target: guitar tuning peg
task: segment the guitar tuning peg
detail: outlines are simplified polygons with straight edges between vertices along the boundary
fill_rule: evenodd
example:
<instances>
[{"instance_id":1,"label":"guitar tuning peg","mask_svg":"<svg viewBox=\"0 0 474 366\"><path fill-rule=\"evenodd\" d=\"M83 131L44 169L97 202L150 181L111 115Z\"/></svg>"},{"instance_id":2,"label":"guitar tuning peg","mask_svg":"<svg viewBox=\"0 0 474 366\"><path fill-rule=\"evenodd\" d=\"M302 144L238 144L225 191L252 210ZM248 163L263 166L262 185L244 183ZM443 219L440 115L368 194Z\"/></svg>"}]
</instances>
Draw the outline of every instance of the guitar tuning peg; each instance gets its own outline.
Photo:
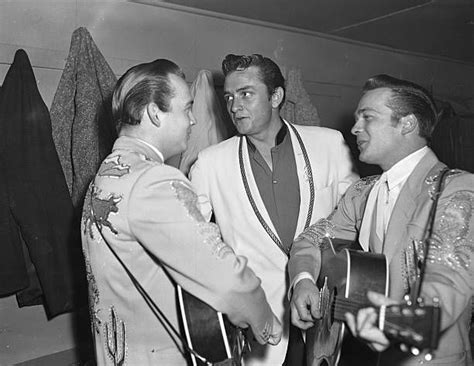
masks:
<instances>
[{"instance_id":1,"label":"guitar tuning peg","mask_svg":"<svg viewBox=\"0 0 474 366\"><path fill-rule=\"evenodd\" d=\"M410 297L411 296L407 294L404 296L404 300L406 304L406 305L410 306L412 305L412 301Z\"/></svg>"},{"instance_id":2,"label":"guitar tuning peg","mask_svg":"<svg viewBox=\"0 0 474 366\"><path fill-rule=\"evenodd\" d=\"M434 358L433 357L431 353L426 353L424 357L424 358L426 361L430 361Z\"/></svg>"},{"instance_id":3,"label":"guitar tuning peg","mask_svg":"<svg viewBox=\"0 0 474 366\"><path fill-rule=\"evenodd\" d=\"M411 352L414 356L418 356L420 354L420 350L418 348L414 347L413 346L410 350Z\"/></svg>"}]
</instances>

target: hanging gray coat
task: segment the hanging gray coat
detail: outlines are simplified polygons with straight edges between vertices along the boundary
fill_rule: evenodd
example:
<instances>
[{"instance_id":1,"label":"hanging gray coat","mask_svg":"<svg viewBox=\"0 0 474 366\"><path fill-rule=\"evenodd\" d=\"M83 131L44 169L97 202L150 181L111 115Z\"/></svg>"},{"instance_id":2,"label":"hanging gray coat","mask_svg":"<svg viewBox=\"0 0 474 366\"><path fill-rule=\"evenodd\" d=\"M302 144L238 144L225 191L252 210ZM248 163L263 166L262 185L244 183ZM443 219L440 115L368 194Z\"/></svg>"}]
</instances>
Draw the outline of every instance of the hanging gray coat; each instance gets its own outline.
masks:
<instances>
[{"instance_id":1,"label":"hanging gray coat","mask_svg":"<svg viewBox=\"0 0 474 366\"><path fill-rule=\"evenodd\" d=\"M85 193L101 162L111 151L112 146L117 136L111 113L111 96L116 82L116 78L110 67L94 42L87 28L81 27L73 31L68 58L51 106L51 119L54 141L61 163L74 206L80 214Z\"/></svg>"}]
</instances>

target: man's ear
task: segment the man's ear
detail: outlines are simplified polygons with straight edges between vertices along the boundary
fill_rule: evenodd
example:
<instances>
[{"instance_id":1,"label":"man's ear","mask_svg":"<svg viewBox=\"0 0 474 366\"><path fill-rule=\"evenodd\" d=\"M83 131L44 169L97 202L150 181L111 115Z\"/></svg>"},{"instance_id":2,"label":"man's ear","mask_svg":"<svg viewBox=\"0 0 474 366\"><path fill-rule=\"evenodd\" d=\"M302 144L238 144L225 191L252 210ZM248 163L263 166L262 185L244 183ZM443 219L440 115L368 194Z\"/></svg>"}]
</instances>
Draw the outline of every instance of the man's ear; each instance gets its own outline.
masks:
<instances>
[{"instance_id":1,"label":"man's ear","mask_svg":"<svg viewBox=\"0 0 474 366\"><path fill-rule=\"evenodd\" d=\"M284 91L282 87L277 87L273 92L272 96L271 97L272 108L278 108L282 102L284 97Z\"/></svg>"},{"instance_id":2,"label":"man's ear","mask_svg":"<svg viewBox=\"0 0 474 366\"><path fill-rule=\"evenodd\" d=\"M158 106L154 103L153 102L148 104L146 108L146 112L152 124L156 126L156 127L160 127L161 123L161 119L162 113Z\"/></svg>"},{"instance_id":3,"label":"man's ear","mask_svg":"<svg viewBox=\"0 0 474 366\"><path fill-rule=\"evenodd\" d=\"M417 118L414 114L410 114L401 118L400 117L400 121L402 130L401 130L403 135L409 134L410 133L416 130L418 126L418 122Z\"/></svg>"}]
</instances>

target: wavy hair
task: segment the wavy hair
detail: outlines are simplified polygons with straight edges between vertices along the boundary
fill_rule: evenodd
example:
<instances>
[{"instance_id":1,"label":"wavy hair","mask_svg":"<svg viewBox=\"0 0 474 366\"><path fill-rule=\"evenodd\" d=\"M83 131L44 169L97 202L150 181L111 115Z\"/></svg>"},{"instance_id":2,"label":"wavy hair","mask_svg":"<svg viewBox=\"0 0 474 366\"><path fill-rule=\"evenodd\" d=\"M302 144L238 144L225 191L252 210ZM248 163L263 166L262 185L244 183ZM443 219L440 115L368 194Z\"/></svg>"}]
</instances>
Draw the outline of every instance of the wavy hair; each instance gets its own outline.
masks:
<instances>
[{"instance_id":1,"label":"wavy hair","mask_svg":"<svg viewBox=\"0 0 474 366\"><path fill-rule=\"evenodd\" d=\"M158 59L152 62L139 64L129 69L118 81L114 90L112 100L112 109L113 117L116 123L118 132L125 125L137 125L140 123L144 109L149 103L154 102L164 112L169 111L170 101L175 92L169 81L169 74L174 74L184 78L184 74L180 68L173 62L166 59Z\"/></svg>"}]
</instances>

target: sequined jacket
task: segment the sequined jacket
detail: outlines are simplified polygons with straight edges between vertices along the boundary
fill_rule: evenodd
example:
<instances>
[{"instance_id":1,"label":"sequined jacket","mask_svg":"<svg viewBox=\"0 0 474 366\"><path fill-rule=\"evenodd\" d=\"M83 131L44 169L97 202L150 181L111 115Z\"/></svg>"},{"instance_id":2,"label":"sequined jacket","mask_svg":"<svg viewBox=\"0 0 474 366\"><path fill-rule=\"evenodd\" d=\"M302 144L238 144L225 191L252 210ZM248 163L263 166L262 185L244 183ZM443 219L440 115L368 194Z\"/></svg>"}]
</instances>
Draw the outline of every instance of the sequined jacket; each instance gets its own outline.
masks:
<instances>
[{"instance_id":1,"label":"sequined jacket","mask_svg":"<svg viewBox=\"0 0 474 366\"><path fill-rule=\"evenodd\" d=\"M469 327L471 315L471 298L474 288L473 275L474 245L474 175L460 170L451 170L446 178L445 185L439 200L434 227L434 243L430 249L422 296L428 301L434 297L438 297L442 305L442 332L438 349L435 353L435 359L428 364L459 365L471 365L469 337ZM387 230L384 253L389 261L389 291L390 297L401 300L418 274L413 256L415 251L422 259L424 255L421 242L433 201L433 194L441 170L445 167L430 150L417 166L403 187L393 209ZM327 236L356 241L358 237L368 195L378 176L361 179L352 185L338 204L338 208L325 220L320 221L308 229L302 236L310 240L313 245L309 246L306 240L294 245L289 263L290 279L295 278L298 274L305 271L317 276L314 272L314 252L323 241L323 236ZM401 365L418 364L423 360L419 357L409 357L392 347L383 353L380 365Z\"/></svg>"},{"instance_id":2,"label":"sequined jacket","mask_svg":"<svg viewBox=\"0 0 474 366\"><path fill-rule=\"evenodd\" d=\"M199 209L197 198L189 182L180 171L164 164L150 148L136 139L122 136L115 142L113 152L103 161L95 178L89 188L83 211L82 226L82 237L89 287L91 319L95 342L98 365L186 365L185 359L181 353L182 345L176 345L140 295L122 266L104 242L108 242L173 325L179 330L174 281L180 284L183 288L229 316L234 322L249 324L262 331L272 322L272 314L260 285L260 281L248 267L246 259L235 255L231 248L222 242L217 225L205 221ZM163 270L164 266L174 280L172 281Z\"/></svg>"}]
</instances>

